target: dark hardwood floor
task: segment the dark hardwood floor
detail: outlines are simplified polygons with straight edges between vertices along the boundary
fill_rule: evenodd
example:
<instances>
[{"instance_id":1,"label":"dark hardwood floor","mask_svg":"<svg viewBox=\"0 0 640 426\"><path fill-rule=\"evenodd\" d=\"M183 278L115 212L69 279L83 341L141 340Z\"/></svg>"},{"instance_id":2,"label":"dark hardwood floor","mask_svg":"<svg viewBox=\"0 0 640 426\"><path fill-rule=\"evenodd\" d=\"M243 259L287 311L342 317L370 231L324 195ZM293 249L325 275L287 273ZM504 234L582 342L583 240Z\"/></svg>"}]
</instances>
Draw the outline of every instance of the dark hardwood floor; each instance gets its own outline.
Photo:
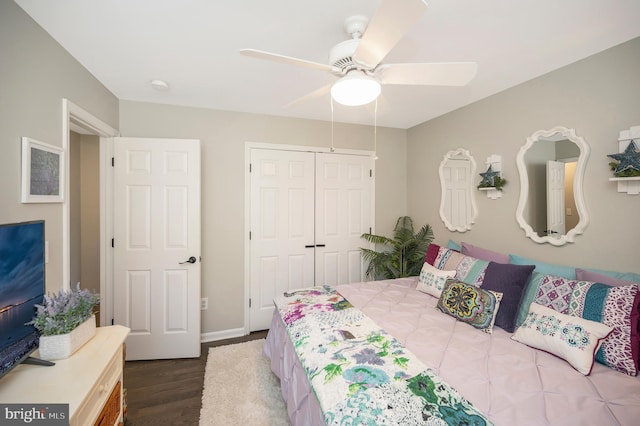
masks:
<instances>
[{"instance_id":1,"label":"dark hardwood floor","mask_svg":"<svg viewBox=\"0 0 640 426\"><path fill-rule=\"evenodd\" d=\"M124 384L127 394L127 412L125 426L198 425L203 385L204 374L209 348L219 346L244 342L266 337L267 331L258 331L247 336L202 344L202 349L200 358L144 361L129 361L124 364Z\"/></svg>"}]
</instances>

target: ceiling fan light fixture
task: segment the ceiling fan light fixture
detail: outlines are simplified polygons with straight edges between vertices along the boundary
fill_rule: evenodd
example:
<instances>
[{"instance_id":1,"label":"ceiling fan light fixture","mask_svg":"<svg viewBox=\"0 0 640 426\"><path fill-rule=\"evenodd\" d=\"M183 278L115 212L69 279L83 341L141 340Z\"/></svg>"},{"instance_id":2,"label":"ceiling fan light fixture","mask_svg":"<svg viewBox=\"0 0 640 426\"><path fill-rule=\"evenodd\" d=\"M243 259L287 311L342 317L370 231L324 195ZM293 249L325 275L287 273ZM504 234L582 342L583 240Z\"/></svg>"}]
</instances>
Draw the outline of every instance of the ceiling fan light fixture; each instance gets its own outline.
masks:
<instances>
[{"instance_id":1,"label":"ceiling fan light fixture","mask_svg":"<svg viewBox=\"0 0 640 426\"><path fill-rule=\"evenodd\" d=\"M350 106L359 106L367 104L377 99L381 92L381 85L377 80L370 76L366 75L363 71L357 70L353 70L332 85L331 93L332 99L343 105Z\"/></svg>"}]
</instances>

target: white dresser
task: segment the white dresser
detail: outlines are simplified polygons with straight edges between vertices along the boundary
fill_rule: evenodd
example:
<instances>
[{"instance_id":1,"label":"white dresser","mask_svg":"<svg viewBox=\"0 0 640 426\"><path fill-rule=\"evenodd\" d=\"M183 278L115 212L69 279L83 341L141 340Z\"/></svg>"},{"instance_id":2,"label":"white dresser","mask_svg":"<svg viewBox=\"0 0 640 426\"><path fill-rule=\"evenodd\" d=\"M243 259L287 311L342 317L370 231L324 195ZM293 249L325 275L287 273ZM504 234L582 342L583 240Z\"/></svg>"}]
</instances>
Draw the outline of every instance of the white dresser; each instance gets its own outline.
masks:
<instances>
[{"instance_id":1,"label":"white dresser","mask_svg":"<svg viewBox=\"0 0 640 426\"><path fill-rule=\"evenodd\" d=\"M36 404L69 403L70 425L118 425L122 423L123 354L124 342L129 332L128 328L116 325L105 327L98 327L94 337L69 358L55 361L55 366L48 367L35 365L23 364L18 366L0 380L0 403L29 403Z\"/></svg>"}]
</instances>

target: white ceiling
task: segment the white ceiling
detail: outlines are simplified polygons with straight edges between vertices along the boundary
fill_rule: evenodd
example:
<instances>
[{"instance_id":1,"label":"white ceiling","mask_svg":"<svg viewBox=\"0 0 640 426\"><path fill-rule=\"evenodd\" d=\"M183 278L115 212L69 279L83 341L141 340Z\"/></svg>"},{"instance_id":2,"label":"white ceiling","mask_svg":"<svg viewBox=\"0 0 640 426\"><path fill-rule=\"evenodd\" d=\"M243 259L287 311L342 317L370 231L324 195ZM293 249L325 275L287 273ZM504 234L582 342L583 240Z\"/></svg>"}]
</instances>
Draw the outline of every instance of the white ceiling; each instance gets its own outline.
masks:
<instances>
[{"instance_id":1,"label":"white ceiling","mask_svg":"<svg viewBox=\"0 0 640 426\"><path fill-rule=\"evenodd\" d=\"M342 28L344 19L357 13L372 17L379 4L378 0L14 0L119 99L325 120L331 120L331 104L328 96L284 107L289 103L335 80L332 75L322 71L245 57L237 52L243 48L253 48L327 64L330 47L348 38ZM385 63L473 61L478 62L478 75L467 87L384 86L378 108L377 125L405 129L636 37L640 36L640 0L429 0L427 12L386 57ZM336 106L333 113L336 121L372 125L374 121L372 105L361 107ZM152 79L162 79L170 83L170 91L155 91L149 84Z\"/></svg>"}]
</instances>

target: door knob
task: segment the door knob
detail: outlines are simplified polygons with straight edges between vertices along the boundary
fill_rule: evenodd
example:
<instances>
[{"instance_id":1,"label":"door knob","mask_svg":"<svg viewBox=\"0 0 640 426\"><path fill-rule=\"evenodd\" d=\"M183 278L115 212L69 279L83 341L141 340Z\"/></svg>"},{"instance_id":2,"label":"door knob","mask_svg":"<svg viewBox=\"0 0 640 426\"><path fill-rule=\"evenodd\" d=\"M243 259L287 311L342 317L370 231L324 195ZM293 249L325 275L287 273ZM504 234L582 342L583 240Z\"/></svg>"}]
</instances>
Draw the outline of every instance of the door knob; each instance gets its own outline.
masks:
<instances>
[{"instance_id":1,"label":"door knob","mask_svg":"<svg viewBox=\"0 0 640 426\"><path fill-rule=\"evenodd\" d=\"M196 263L197 260L196 257L192 256L189 259L183 262L179 262L179 264L191 263L192 264Z\"/></svg>"}]
</instances>

